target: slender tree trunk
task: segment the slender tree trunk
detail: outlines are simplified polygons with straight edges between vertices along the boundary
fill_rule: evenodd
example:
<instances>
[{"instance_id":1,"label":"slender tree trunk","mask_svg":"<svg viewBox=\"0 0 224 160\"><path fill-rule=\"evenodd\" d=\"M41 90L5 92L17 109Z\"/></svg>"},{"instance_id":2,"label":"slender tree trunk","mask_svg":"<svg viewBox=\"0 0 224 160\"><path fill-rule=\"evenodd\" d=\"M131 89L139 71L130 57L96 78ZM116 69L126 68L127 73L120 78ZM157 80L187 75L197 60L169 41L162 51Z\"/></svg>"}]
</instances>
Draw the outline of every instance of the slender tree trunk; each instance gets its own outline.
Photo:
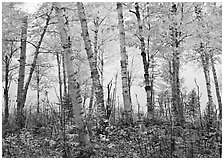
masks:
<instances>
[{"instance_id":1,"label":"slender tree trunk","mask_svg":"<svg viewBox=\"0 0 224 160\"><path fill-rule=\"evenodd\" d=\"M58 68L58 72L59 86L59 92L60 100L59 101L60 105L60 109L61 113L59 113L60 115L60 119L62 123L62 116L63 118L62 113L62 96L63 98L62 93L62 86L61 71L61 64L60 57L59 53L56 53L57 64Z\"/></svg>"},{"instance_id":2,"label":"slender tree trunk","mask_svg":"<svg viewBox=\"0 0 224 160\"><path fill-rule=\"evenodd\" d=\"M8 56L6 53L5 58L4 60L3 58L3 61L5 65L5 81L4 96L5 105L4 112L5 114L4 123L8 123L9 113L9 90L11 83L10 77L11 79L10 72L10 66L12 59L13 54L20 48L16 48L14 51L13 48L14 40L13 42L12 40L10 49L10 53Z\"/></svg>"},{"instance_id":3,"label":"slender tree trunk","mask_svg":"<svg viewBox=\"0 0 224 160\"><path fill-rule=\"evenodd\" d=\"M89 62L91 73L91 77L93 81L94 90L96 98L97 107L98 111L98 116L101 120L106 118L104 103L104 98L103 87L101 83L100 82L100 78L99 73L97 67L97 62L96 62L94 54L92 50L91 40L90 40L89 36L87 23L85 15L84 7L82 2L77 2L78 11L78 15L80 20L82 32L82 36L84 41L86 51L88 60Z\"/></svg>"},{"instance_id":4,"label":"slender tree trunk","mask_svg":"<svg viewBox=\"0 0 224 160\"><path fill-rule=\"evenodd\" d=\"M112 124L115 125L116 119L116 104L115 106L116 102L116 98L117 88L117 84L118 72L115 77L115 82L114 83L115 87L113 93L112 103L113 115Z\"/></svg>"},{"instance_id":5,"label":"slender tree trunk","mask_svg":"<svg viewBox=\"0 0 224 160\"><path fill-rule=\"evenodd\" d=\"M24 85L24 80L25 74L22 72L25 72L25 61L23 59L25 58L20 59L20 65L22 59L22 70L23 71L19 72L19 81L20 81L18 85L18 90L19 94L17 96L17 112L22 113L22 111L25 105L27 93L32 77L34 71L37 63L37 59L39 54L39 50L42 43L42 41L47 30L48 24L49 26L50 16L51 12L47 17L45 25L43 29L43 31L40 36L40 40L39 40L35 50L33 61L31 66L28 78L26 83L24 87L24 89L22 85ZM25 125L24 120L25 120L23 115L21 113L20 120L22 121L17 121L18 123L18 127L22 128ZM21 50L24 50L23 46L22 48L21 46ZM23 40L21 41L26 42L26 38L25 40ZM22 78L22 82L21 83L20 78ZM52 9L51 10L52 12Z\"/></svg>"},{"instance_id":6,"label":"slender tree trunk","mask_svg":"<svg viewBox=\"0 0 224 160\"><path fill-rule=\"evenodd\" d=\"M100 67L101 66L100 70L101 78L101 82L102 86L103 84L104 80L103 82L104 78L103 72L104 70L104 58L103 60L104 56L104 52L102 52L100 56L100 65L101 63Z\"/></svg>"},{"instance_id":7,"label":"slender tree trunk","mask_svg":"<svg viewBox=\"0 0 224 160\"><path fill-rule=\"evenodd\" d=\"M135 94L136 98L137 105L138 107L137 111L138 115L138 119L142 118L140 116L140 103L139 105L137 94Z\"/></svg>"},{"instance_id":8,"label":"slender tree trunk","mask_svg":"<svg viewBox=\"0 0 224 160\"><path fill-rule=\"evenodd\" d=\"M137 18L138 28L139 33L139 37L141 44L140 46L142 59L143 60L144 72L145 89L146 93L147 103L147 116L150 120L151 119L154 117L154 109L152 105L149 104L151 104L150 99L151 101L151 88L149 80L149 58L147 61L147 57L146 52L144 39L143 32L143 27L138 3L135 3L135 14Z\"/></svg>"},{"instance_id":9,"label":"slender tree trunk","mask_svg":"<svg viewBox=\"0 0 224 160\"><path fill-rule=\"evenodd\" d=\"M62 61L63 75L63 81L64 91L64 95L66 95L68 93L67 90L66 75L66 70L65 61L65 57L63 53L62 55Z\"/></svg>"},{"instance_id":10,"label":"slender tree trunk","mask_svg":"<svg viewBox=\"0 0 224 160\"><path fill-rule=\"evenodd\" d=\"M23 90L24 85L25 73L26 55L26 46L27 34L28 18L26 15L22 20L22 25L21 42L21 47L20 58L19 63L20 61L19 74L18 80L17 95L17 124L19 128L23 128L25 125L25 119L24 119L22 111L24 106L23 104L24 102L23 103L24 88Z\"/></svg>"},{"instance_id":11,"label":"slender tree trunk","mask_svg":"<svg viewBox=\"0 0 224 160\"><path fill-rule=\"evenodd\" d=\"M5 115L4 119L4 123L6 124L8 123L9 113L9 62L7 54L5 57L5 80L4 95L5 106L4 111Z\"/></svg>"},{"instance_id":12,"label":"slender tree trunk","mask_svg":"<svg viewBox=\"0 0 224 160\"><path fill-rule=\"evenodd\" d=\"M211 55L211 63L213 75L215 86L216 93L219 109L219 119L222 119L222 105L220 92L219 87L218 80L215 67L213 55Z\"/></svg>"},{"instance_id":13,"label":"slender tree trunk","mask_svg":"<svg viewBox=\"0 0 224 160\"><path fill-rule=\"evenodd\" d=\"M131 100L130 96L131 97L130 91L128 85L128 68L127 70L128 64L128 58L126 49L125 34L124 23L123 14L123 10L122 3L118 2L117 5L118 20L118 24L120 39L120 52L121 58L120 62L121 66L122 87L122 91L124 107L125 117L125 121L128 125L129 124L132 122L132 112L131 108L132 108Z\"/></svg>"},{"instance_id":14,"label":"slender tree trunk","mask_svg":"<svg viewBox=\"0 0 224 160\"><path fill-rule=\"evenodd\" d=\"M37 112L39 115L40 110L39 112L40 108L40 75L39 66L38 64L36 70L37 84Z\"/></svg>"},{"instance_id":15,"label":"slender tree trunk","mask_svg":"<svg viewBox=\"0 0 224 160\"><path fill-rule=\"evenodd\" d=\"M92 115L93 107L94 91L94 88L92 84L91 87L91 94L89 103L88 114L89 120Z\"/></svg>"},{"instance_id":16,"label":"slender tree trunk","mask_svg":"<svg viewBox=\"0 0 224 160\"><path fill-rule=\"evenodd\" d=\"M181 34L181 32L176 28L178 28L176 20L177 12L177 8L176 4L173 4L171 7L171 17L172 23L170 27L170 33L172 41L172 47L173 51L172 60L172 103L174 114L175 119L176 123L183 126L184 121L183 110L183 106L181 105L181 101L180 92L181 94L180 87L179 73L180 67L180 61L179 57L180 55L179 51L180 43L178 40L178 39Z\"/></svg>"},{"instance_id":17,"label":"slender tree trunk","mask_svg":"<svg viewBox=\"0 0 224 160\"><path fill-rule=\"evenodd\" d=\"M211 120L211 114L212 114L214 110L213 109L213 101L211 89L210 77L209 64L209 59L208 55L205 50L203 43L201 41L200 46L200 56L203 68L204 76L205 76L206 86L208 101L208 115L210 122Z\"/></svg>"},{"instance_id":18,"label":"slender tree trunk","mask_svg":"<svg viewBox=\"0 0 224 160\"><path fill-rule=\"evenodd\" d=\"M36 66L39 53L39 50L41 46L44 36L47 30L47 28L49 24L50 19L50 15L48 15L43 31L40 36L40 40L39 40L35 51L33 60L30 70L28 78L23 91L22 104L21 104L23 109L23 107L24 107L26 99L27 93L29 87L30 81L31 83L32 76Z\"/></svg>"},{"instance_id":19,"label":"slender tree trunk","mask_svg":"<svg viewBox=\"0 0 224 160\"><path fill-rule=\"evenodd\" d=\"M65 25L63 19L63 15L62 10L59 3L55 2L54 1L53 5L55 9L58 21L58 27L61 39L63 49L65 52L66 64L66 68L68 77L69 93L71 95L73 108L74 114L74 119L78 128L78 132L80 145L85 147L89 147L90 143L90 139L88 130L86 124L84 120L84 113L82 109L82 100L80 92L80 85L78 81L77 73L78 72L74 71L73 63L72 59L73 53L71 46L71 42L67 32L65 28ZM84 156L83 153L80 153L80 157Z\"/></svg>"},{"instance_id":20,"label":"slender tree trunk","mask_svg":"<svg viewBox=\"0 0 224 160\"><path fill-rule=\"evenodd\" d=\"M202 116L200 102L200 89L197 83L196 78L195 80L195 84L197 88L197 94L198 108L200 120L200 124L203 131L203 127Z\"/></svg>"}]
</instances>

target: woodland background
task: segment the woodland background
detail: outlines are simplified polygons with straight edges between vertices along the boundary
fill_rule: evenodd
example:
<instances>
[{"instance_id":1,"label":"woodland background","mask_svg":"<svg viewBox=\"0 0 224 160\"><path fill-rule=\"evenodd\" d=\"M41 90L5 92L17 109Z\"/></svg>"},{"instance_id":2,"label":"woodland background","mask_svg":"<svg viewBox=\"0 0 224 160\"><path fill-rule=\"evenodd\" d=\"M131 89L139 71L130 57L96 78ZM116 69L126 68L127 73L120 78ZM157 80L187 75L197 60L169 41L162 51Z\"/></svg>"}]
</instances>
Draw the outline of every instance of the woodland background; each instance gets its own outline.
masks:
<instances>
[{"instance_id":1,"label":"woodland background","mask_svg":"<svg viewBox=\"0 0 224 160\"><path fill-rule=\"evenodd\" d=\"M222 35L222 3L199 2L195 3L175 2L134 2L126 3L114 2L100 3L96 2L84 3L80 2L74 3L70 2L64 3L51 2L40 3L34 13L25 12L23 3L3 2L2 7L2 82L3 86L2 123L2 157L155 157L221 157L222 143L222 113L221 92L222 88L221 73Z\"/></svg>"}]
</instances>

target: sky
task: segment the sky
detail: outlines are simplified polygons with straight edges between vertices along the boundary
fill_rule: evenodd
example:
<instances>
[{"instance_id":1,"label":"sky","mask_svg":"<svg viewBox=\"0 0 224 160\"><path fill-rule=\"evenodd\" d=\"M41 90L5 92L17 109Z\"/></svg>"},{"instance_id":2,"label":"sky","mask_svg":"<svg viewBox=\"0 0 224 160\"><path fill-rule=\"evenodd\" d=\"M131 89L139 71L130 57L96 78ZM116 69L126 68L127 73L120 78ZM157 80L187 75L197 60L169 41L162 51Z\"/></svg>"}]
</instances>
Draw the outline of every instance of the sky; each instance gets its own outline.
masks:
<instances>
[{"instance_id":1,"label":"sky","mask_svg":"<svg viewBox=\"0 0 224 160\"><path fill-rule=\"evenodd\" d=\"M193 64L189 64L184 67L182 74L181 72L181 75L185 78L184 85L187 89L189 91L194 88L195 88L195 82L194 84L195 77L197 80L198 85L199 83L201 94L202 92L201 103L202 101L202 106L205 106L207 101L207 95L205 85L205 79L201 68L199 69L195 69L198 67L191 65ZM136 106L136 101L135 94L139 95L138 96L138 100L144 111L146 111L146 106L145 108L146 100L146 96L145 92L144 87L134 86L132 88L132 101L135 107ZM104 85L106 85L114 76L117 72L117 71L120 72L120 64L119 60L109 65L108 64L105 68L105 80ZM38 5L42 4L41 3L35 2L26 2L23 7L23 10L29 12L29 13L33 13L38 9ZM120 77L118 77L118 95L121 102L119 103L122 103L122 90ZM27 100L27 102L33 101L35 99L36 93L34 92L29 92ZM54 89L53 89L49 91L49 95L50 93L52 95L49 97L52 102L56 100L57 100ZM216 102L216 98L212 74L211 73L212 92L214 101ZM219 66L216 66L217 70L217 73L218 77L221 76L222 69L220 64ZM16 93L18 93L13 89L13 92L11 89L11 94L16 100ZM17 88L14 83L13 87L11 88Z\"/></svg>"}]
</instances>

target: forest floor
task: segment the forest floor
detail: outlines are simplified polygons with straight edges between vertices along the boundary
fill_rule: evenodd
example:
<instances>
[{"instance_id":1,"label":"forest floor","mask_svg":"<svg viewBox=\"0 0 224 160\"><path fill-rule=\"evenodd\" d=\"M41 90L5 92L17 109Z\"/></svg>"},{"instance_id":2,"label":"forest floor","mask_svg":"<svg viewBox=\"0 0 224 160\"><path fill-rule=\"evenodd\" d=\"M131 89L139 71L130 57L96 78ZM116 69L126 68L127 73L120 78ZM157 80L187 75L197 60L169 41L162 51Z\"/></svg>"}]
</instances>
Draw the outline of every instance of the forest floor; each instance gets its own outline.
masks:
<instances>
[{"instance_id":1,"label":"forest floor","mask_svg":"<svg viewBox=\"0 0 224 160\"><path fill-rule=\"evenodd\" d=\"M173 127L169 124L162 124L160 125L155 125L141 128L137 125L126 127L119 125L107 127L107 135L98 135L92 134L91 140L93 152L91 154L91 158L119 158L123 157L128 158L172 158L219 158L221 154L221 145L219 141L222 137L216 129L214 132L204 133L200 128L196 128L191 124L184 128L179 126ZM65 128L64 132L60 130L56 133L52 133L50 127L42 127L37 130L30 129L32 130L23 129L16 134L9 133L5 134L2 140L2 158L43 158L78 157L78 154L82 148L79 147L77 131L74 131L74 126L70 125Z\"/></svg>"}]
</instances>

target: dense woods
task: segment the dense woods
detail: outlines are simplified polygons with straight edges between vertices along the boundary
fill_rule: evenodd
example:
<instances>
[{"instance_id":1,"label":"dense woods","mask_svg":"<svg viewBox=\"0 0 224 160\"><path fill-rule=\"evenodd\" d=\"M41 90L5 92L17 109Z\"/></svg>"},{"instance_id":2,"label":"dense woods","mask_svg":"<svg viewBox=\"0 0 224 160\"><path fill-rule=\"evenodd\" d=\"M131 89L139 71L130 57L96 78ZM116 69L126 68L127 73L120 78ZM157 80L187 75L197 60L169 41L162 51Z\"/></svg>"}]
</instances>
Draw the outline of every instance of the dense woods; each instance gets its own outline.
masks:
<instances>
[{"instance_id":1,"label":"dense woods","mask_svg":"<svg viewBox=\"0 0 224 160\"><path fill-rule=\"evenodd\" d=\"M220 71L222 51L222 4L217 2L93 2L49 2L33 4L37 9L30 13L31 9L25 10L25 3L19 2L2 2L2 83L3 89L2 118L2 158L9 158L70 158L74 157L83 158L222 158L222 103L221 94L222 84ZM190 66L195 69L188 75L184 70L190 70ZM193 77L190 87L187 82L188 77ZM204 83L200 83L202 78Z\"/></svg>"}]
</instances>

